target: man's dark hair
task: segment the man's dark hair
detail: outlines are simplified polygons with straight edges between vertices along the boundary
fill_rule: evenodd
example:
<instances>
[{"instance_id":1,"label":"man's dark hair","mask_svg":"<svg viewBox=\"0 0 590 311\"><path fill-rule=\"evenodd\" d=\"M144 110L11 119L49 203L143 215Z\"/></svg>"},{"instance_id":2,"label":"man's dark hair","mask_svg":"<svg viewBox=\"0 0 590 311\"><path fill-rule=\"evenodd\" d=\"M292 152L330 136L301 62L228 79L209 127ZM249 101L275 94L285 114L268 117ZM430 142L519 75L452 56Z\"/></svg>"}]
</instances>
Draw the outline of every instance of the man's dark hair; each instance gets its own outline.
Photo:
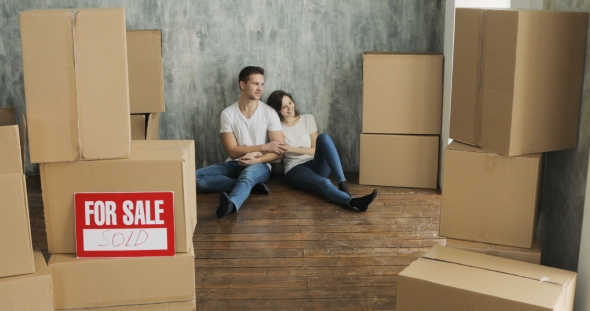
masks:
<instances>
[{"instance_id":1,"label":"man's dark hair","mask_svg":"<svg viewBox=\"0 0 590 311\"><path fill-rule=\"evenodd\" d=\"M247 83L249 79L250 76L254 74L259 74L264 75L264 69L260 67L250 66L246 66L248 67L243 68L239 74L239 82L242 82Z\"/></svg>"},{"instance_id":2,"label":"man's dark hair","mask_svg":"<svg viewBox=\"0 0 590 311\"><path fill-rule=\"evenodd\" d=\"M270 95L267 100L267 104L273 108L277 113L282 122L284 118L281 113L282 103L283 98L286 96L292 100L295 105L295 102L291 94L281 90L277 90L273 92ZM299 112L295 107L295 116L300 116Z\"/></svg>"}]
</instances>

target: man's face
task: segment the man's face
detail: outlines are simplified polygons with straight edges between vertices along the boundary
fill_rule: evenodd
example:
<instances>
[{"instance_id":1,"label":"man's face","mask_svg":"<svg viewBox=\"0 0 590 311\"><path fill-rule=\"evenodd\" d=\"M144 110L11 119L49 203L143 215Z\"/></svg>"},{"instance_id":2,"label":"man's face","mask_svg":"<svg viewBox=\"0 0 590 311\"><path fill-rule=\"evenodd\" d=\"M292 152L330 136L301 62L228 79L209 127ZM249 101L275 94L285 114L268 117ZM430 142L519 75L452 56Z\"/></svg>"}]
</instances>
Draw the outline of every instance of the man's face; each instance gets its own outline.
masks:
<instances>
[{"instance_id":1,"label":"man's face","mask_svg":"<svg viewBox=\"0 0 590 311\"><path fill-rule=\"evenodd\" d=\"M247 83L240 82L240 86L242 90L242 92L248 99L253 100L259 100L263 91L264 81L264 76L260 74L253 74L250 75Z\"/></svg>"}]
</instances>

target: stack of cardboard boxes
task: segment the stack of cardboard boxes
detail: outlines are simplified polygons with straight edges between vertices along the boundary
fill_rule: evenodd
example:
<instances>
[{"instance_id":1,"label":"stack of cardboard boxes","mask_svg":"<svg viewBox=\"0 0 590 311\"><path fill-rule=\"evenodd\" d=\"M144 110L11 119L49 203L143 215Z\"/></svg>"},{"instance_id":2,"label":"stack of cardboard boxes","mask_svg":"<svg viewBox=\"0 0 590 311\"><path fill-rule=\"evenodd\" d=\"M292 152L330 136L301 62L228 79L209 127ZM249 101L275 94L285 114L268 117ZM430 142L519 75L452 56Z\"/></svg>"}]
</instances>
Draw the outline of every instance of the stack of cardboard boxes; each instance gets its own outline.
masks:
<instances>
[{"instance_id":1,"label":"stack of cardboard boxes","mask_svg":"<svg viewBox=\"0 0 590 311\"><path fill-rule=\"evenodd\" d=\"M29 11L20 13L22 47L31 162L40 164L45 216L55 310L75 309L80 310L99 308L103 310L195 310L193 233L196 225L195 152L193 141L131 140L130 119L130 97L137 102L153 100L152 95L142 98L148 92L155 91L158 108L139 112L163 111L163 87L154 81L162 82L161 59L161 34L157 31L133 31L126 34L124 9L65 9ZM150 191L173 191L174 199L175 256L117 259L76 259L76 242L74 212L74 192L146 192ZM160 52L134 46L138 40L130 39L131 45L127 46L127 39L146 34L158 48ZM159 59L159 69L145 68L152 58ZM134 82L132 77L140 75L143 82ZM128 73L128 49L134 54L130 56ZM138 83L141 90L134 90L134 83ZM149 56L142 58L143 51Z\"/></svg>"},{"instance_id":2,"label":"stack of cardboard boxes","mask_svg":"<svg viewBox=\"0 0 590 311\"><path fill-rule=\"evenodd\" d=\"M401 272L398 286L398 310L572 310L576 279L576 273L532 264L539 263L540 253L535 238L542 184L543 152L576 148L582 88L588 19L588 13L513 10L457 9L455 19L455 36L450 137L455 140L445 150L440 235L457 240L449 240L447 248L437 247ZM467 252L453 248L460 248L530 262L524 262Z\"/></svg>"},{"instance_id":3,"label":"stack of cardboard boxes","mask_svg":"<svg viewBox=\"0 0 590 311\"><path fill-rule=\"evenodd\" d=\"M441 128L443 56L439 54L375 53L364 53L363 58L363 104L362 133L360 137L360 184L403 187L437 188L439 148L439 137Z\"/></svg>"},{"instance_id":4,"label":"stack of cardboard boxes","mask_svg":"<svg viewBox=\"0 0 590 311\"><path fill-rule=\"evenodd\" d=\"M32 310L49 311L53 310L53 304L51 278L49 270L41 252L32 246L30 225L27 200L27 193L21 151L22 145L18 127L16 123L16 114L14 108L2 108L0 112L0 261L0 305L2 310L28 311Z\"/></svg>"},{"instance_id":5,"label":"stack of cardboard boxes","mask_svg":"<svg viewBox=\"0 0 590 311\"><path fill-rule=\"evenodd\" d=\"M132 140L159 140L158 132L160 113L165 112L162 48L162 34L160 30L154 29L148 30L133 30L127 31L126 37L127 41L127 54L129 73L129 95L131 119L131 136Z\"/></svg>"}]
</instances>

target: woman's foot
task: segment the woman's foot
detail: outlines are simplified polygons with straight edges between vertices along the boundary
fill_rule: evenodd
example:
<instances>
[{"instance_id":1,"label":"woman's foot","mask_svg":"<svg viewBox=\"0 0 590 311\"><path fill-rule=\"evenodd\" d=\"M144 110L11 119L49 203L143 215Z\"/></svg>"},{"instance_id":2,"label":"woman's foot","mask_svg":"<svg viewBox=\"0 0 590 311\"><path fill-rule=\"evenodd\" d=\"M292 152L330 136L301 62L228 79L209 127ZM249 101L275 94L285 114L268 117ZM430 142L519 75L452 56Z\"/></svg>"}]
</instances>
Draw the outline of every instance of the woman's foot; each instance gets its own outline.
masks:
<instances>
[{"instance_id":1,"label":"woman's foot","mask_svg":"<svg viewBox=\"0 0 590 311\"><path fill-rule=\"evenodd\" d=\"M251 193L260 194L267 195L265 194L270 194L270 191L268 187L263 183L259 183L255 185L254 186L251 190Z\"/></svg>"},{"instance_id":2,"label":"woman's foot","mask_svg":"<svg viewBox=\"0 0 590 311\"><path fill-rule=\"evenodd\" d=\"M350 193L347 187L347 185L346 181L343 181L338 184L338 186L339 190L343 192L344 192L350 196Z\"/></svg>"},{"instance_id":3,"label":"woman's foot","mask_svg":"<svg viewBox=\"0 0 590 311\"><path fill-rule=\"evenodd\" d=\"M377 194L377 190L375 190L370 194L362 197L356 198L352 198L348 204L352 207L356 207L359 211L363 211L363 212L367 210L370 204L376 198Z\"/></svg>"}]
</instances>

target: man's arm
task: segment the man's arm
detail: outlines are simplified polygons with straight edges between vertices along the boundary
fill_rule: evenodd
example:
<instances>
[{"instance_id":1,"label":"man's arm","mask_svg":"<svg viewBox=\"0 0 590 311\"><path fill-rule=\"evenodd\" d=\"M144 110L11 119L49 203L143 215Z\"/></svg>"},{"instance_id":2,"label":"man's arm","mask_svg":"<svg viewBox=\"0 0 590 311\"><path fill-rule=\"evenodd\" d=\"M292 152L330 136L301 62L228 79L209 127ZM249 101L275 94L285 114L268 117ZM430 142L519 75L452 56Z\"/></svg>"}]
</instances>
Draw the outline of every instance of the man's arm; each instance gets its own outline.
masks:
<instances>
[{"instance_id":1,"label":"man's arm","mask_svg":"<svg viewBox=\"0 0 590 311\"><path fill-rule=\"evenodd\" d=\"M280 131L269 131L269 138L272 144L272 142L276 142L276 149L280 152L271 151L267 152L264 154L259 158L261 164L262 163L266 163L273 162L282 158L284 154L284 152L278 147L283 144L284 144L284 136L282 130L278 130Z\"/></svg>"},{"instance_id":2,"label":"man's arm","mask_svg":"<svg viewBox=\"0 0 590 311\"><path fill-rule=\"evenodd\" d=\"M272 132L269 132L269 136L272 141L264 145L248 146L239 146L236 138L233 132L226 132L222 133L222 142L230 158L237 159L243 156L248 153L255 152L260 152L268 154L274 154L282 156L283 151L279 147L280 144L284 142L282 131L276 131ZM270 134L278 132L281 136L277 136L277 134ZM281 140L276 140L272 138L275 137ZM276 159L270 160L273 161L281 157L277 157Z\"/></svg>"},{"instance_id":3,"label":"man's arm","mask_svg":"<svg viewBox=\"0 0 590 311\"><path fill-rule=\"evenodd\" d=\"M277 154L272 152L268 152L264 154L257 152L253 152L245 155L239 158L239 164L243 166L253 165L251 164L265 163L278 162L283 156L283 154ZM279 143L280 145L284 141L284 137L282 131L269 131L269 138Z\"/></svg>"}]
</instances>

